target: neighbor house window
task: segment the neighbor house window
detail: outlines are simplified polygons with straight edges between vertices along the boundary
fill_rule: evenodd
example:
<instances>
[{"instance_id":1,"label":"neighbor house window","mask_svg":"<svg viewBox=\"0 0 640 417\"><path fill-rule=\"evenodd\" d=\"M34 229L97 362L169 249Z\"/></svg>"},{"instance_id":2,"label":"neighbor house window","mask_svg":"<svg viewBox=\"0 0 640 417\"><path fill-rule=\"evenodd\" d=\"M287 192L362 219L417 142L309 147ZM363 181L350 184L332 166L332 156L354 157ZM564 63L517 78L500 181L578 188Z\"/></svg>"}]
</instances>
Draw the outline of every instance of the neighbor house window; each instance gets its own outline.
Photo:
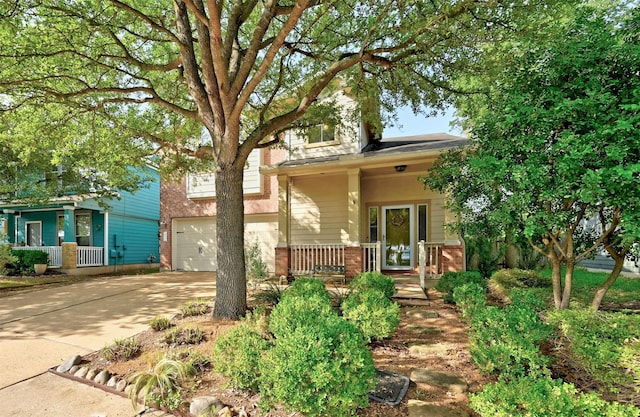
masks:
<instances>
[{"instance_id":1,"label":"neighbor house window","mask_svg":"<svg viewBox=\"0 0 640 417\"><path fill-rule=\"evenodd\" d=\"M91 246L92 244L91 229L92 231L91 213L77 213L75 217L76 241L79 246Z\"/></svg>"},{"instance_id":2,"label":"neighbor house window","mask_svg":"<svg viewBox=\"0 0 640 417\"><path fill-rule=\"evenodd\" d=\"M335 130L335 126L327 124L318 124L309 128L308 135L308 144L314 144L321 143L332 142L336 140Z\"/></svg>"}]
</instances>

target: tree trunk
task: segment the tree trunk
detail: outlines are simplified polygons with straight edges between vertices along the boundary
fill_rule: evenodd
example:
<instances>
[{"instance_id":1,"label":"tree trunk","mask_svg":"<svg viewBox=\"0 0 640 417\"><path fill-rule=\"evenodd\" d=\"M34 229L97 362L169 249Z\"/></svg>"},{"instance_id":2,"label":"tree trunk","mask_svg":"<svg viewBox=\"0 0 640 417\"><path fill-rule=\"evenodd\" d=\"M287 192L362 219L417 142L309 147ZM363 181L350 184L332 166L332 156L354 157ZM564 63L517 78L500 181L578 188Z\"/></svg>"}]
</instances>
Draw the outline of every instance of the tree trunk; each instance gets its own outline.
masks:
<instances>
[{"instance_id":1,"label":"tree trunk","mask_svg":"<svg viewBox=\"0 0 640 417\"><path fill-rule=\"evenodd\" d=\"M575 261L572 259L566 261L566 267L564 285L563 292L562 296L561 309L568 309L570 304L572 290L573 276L574 271L575 267Z\"/></svg>"},{"instance_id":2,"label":"tree trunk","mask_svg":"<svg viewBox=\"0 0 640 417\"><path fill-rule=\"evenodd\" d=\"M560 260L557 256L552 248L551 248L548 255L552 268L552 284L553 288L554 304L556 309L561 309L562 303L562 293L561 270L561 264Z\"/></svg>"},{"instance_id":3,"label":"tree trunk","mask_svg":"<svg viewBox=\"0 0 640 417\"><path fill-rule=\"evenodd\" d=\"M610 288L617 279L623 267L625 257L624 256L620 257L615 257L613 258L615 262L613 270L611 271L606 280L596 291L591 304L591 309L595 311L599 310L602 301L609 288Z\"/></svg>"},{"instance_id":4,"label":"tree trunk","mask_svg":"<svg viewBox=\"0 0 640 417\"><path fill-rule=\"evenodd\" d=\"M245 315L246 307L246 280L244 258L244 216L243 193L242 187L244 168L243 164L232 164L234 165L218 166L215 179L217 208L216 221L217 247L217 265L216 298L213 316L219 318L237 319Z\"/></svg>"}]
</instances>

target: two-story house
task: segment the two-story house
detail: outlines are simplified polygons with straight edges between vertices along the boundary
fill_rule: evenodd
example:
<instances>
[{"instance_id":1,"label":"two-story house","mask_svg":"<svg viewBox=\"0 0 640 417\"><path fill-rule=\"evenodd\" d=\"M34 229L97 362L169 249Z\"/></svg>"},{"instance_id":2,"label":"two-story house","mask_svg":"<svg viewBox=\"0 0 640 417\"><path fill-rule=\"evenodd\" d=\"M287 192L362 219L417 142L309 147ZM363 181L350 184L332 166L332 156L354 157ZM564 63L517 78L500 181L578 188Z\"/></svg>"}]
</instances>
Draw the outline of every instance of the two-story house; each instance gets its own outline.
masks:
<instances>
[{"instance_id":1,"label":"two-story house","mask_svg":"<svg viewBox=\"0 0 640 417\"><path fill-rule=\"evenodd\" d=\"M425 189L417 177L426 174L439 154L444 150L466 143L466 138L443 134L433 134L400 138L370 138L362 126L347 123L337 126L320 124L304 132L289 131L284 139L286 150L254 150L245 171L245 242L249 244L258 239L270 271L277 275L303 275L311 273L315 264L344 265L348 277L365 270L379 270L397 273L412 273L418 268L420 248L425 253L431 274L464 269L464 244L458 236L446 233L444 225L449 215L445 209L443 195ZM216 271L215 222L216 208L212 174L188 175L181 183L163 183L161 189L161 267L173 270ZM348 109L351 98L340 92L336 98Z\"/></svg>"},{"instance_id":2,"label":"two-story house","mask_svg":"<svg viewBox=\"0 0 640 417\"><path fill-rule=\"evenodd\" d=\"M120 271L159 267L160 180L158 171L153 167L144 167L144 175L151 180L134 193L114 190L112 198L99 198L93 194L75 194L71 192L51 199L45 204L36 205L0 200L0 233L16 250L41 250L49 253L49 267L58 268L65 273L110 273Z\"/></svg>"}]
</instances>

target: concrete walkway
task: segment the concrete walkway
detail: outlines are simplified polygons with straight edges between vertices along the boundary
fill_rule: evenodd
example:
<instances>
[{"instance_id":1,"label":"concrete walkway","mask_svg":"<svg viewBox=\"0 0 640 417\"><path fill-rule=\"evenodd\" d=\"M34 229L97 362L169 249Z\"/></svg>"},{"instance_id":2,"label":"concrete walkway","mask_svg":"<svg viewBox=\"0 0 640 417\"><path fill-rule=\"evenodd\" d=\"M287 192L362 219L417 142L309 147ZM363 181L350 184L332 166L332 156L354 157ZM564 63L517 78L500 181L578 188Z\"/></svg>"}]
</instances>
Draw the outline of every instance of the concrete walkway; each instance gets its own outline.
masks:
<instances>
[{"instance_id":1,"label":"concrete walkway","mask_svg":"<svg viewBox=\"0 0 640 417\"><path fill-rule=\"evenodd\" d=\"M147 328L149 320L156 315L175 315L186 301L202 298L209 299L215 297L215 275L211 273L190 273L169 272L153 274L97 278L65 286L24 291L0 299L0 415L5 416L110 416L135 416L129 400L46 373L48 369L76 354L83 355L99 349L119 338L129 337Z\"/></svg>"}]
</instances>

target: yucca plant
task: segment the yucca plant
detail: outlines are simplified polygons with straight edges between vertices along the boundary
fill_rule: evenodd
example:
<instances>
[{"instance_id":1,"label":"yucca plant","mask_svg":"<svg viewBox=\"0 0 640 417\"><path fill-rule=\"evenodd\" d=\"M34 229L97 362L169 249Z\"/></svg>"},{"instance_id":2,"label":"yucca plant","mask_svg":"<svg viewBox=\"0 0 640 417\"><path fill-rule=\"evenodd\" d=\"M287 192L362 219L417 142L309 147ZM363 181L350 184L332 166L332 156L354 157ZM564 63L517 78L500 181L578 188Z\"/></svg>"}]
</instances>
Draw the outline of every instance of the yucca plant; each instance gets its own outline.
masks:
<instances>
[{"instance_id":1,"label":"yucca plant","mask_svg":"<svg viewBox=\"0 0 640 417\"><path fill-rule=\"evenodd\" d=\"M195 369L191 362L184 362L166 357L162 357L150 370L136 372L129 377L129 382L131 386L130 396L134 409L139 398L143 397L145 406L157 401L158 405L163 406L171 410L177 409L181 403L180 388L181 384L195 375Z\"/></svg>"}]
</instances>

